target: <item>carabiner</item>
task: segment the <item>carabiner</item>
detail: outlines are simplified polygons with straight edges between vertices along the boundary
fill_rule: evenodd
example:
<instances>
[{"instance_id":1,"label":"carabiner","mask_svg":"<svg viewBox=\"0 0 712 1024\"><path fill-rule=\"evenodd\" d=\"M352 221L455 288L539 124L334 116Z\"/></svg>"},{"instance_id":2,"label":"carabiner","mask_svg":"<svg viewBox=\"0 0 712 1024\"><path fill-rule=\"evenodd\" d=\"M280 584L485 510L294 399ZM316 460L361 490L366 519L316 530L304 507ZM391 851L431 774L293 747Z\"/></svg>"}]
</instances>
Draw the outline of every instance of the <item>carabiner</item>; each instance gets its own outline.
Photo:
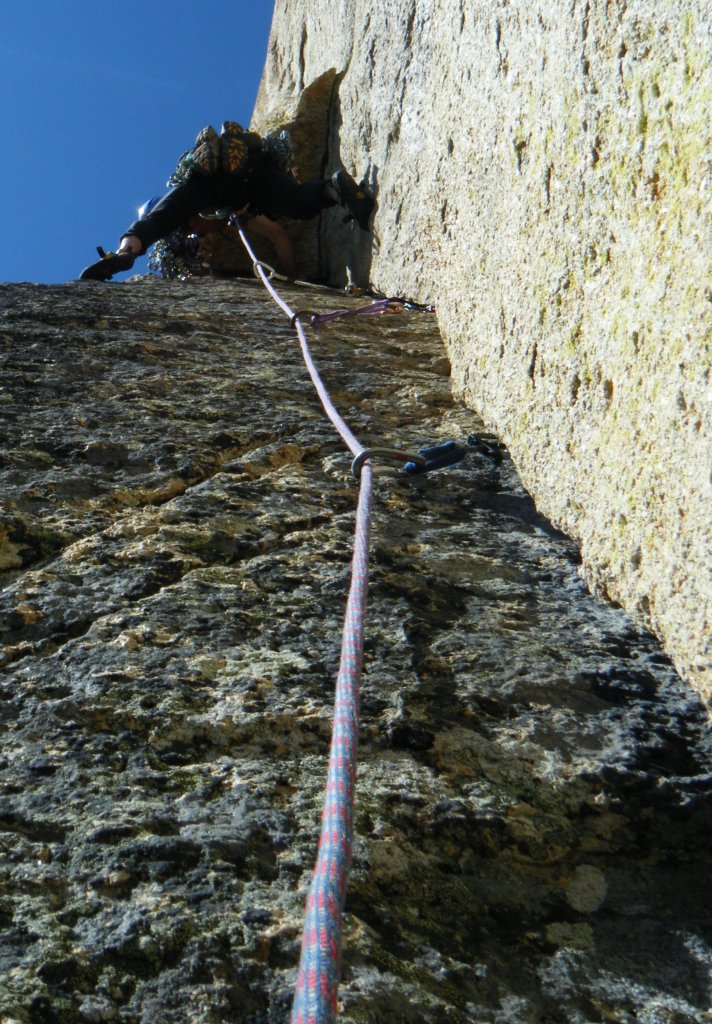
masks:
<instances>
[{"instance_id":1,"label":"carabiner","mask_svg":"<svg viewBox=\"0 0 712 1024\"><path fill-rule=\"evenodd\" d=\"M370 447L364 449L353 459L351 467L352 472L356 479L360 479L361 471L364 463L369 459L376 457L388 459L399 462L416 464L426 466L426 460L422 455L410 453L403 450L385 447Z\"/></svg>"}]
</instances>

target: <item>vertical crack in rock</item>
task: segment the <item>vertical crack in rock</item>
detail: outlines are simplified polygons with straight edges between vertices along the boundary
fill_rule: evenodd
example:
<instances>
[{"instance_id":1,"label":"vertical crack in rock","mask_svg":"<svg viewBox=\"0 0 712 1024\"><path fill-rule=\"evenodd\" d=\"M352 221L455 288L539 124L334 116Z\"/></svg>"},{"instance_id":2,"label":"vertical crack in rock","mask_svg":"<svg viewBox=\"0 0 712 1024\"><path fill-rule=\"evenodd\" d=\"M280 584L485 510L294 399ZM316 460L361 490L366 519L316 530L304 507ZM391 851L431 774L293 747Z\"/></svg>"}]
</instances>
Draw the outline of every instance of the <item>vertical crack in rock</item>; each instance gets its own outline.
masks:
<instances>
[{"instance_id":1,"label":"vertical crack in rock","mask_svg":"<svg viewBox=\"0 0 712 1024\"><path fill-rule=\"evenodd\" d=\"M28 535L50 537L39 561L6 567L1 642L14 649L0 680L0 1019L24 1024L65 1022L286 1024L297 965L304 898L315 856L357 495L346 455L315 398L292 332L255 283L137 279L122 285L0 286L4 373L0 411L9 454L0 471L20 547ZM701 1021L710 1005L710 738L704 709L676 675L659 645L623 612L591 597L580 576L580 551L535 510L506 453L478 445L454 468L412 480L378 470L356 809L356 848L345 914L341 1020L353 1024L650 1020ZM335 402L362 441L413 448L473 434L496 445L474 414L451 402L448 364L432 316L405 314L336 323L313 335L314 354ZM116 495L154 493L176 478L184 484L168 501L127 503ZM344 297L310 292L309 303L333 309ZM304 306L302 293L285 289L295 307Z\"/></svg>"},{"instance_id":2,"label":"vertical crack in rock","mask_svg":"<svg viewBox=\"0 0 712 1024\"><path fill-rule=\"evenodd\" d=\"M298 61L298 76L297 91L302 92L305 85L305 60L306 48L308 40L308 34L306 26L304 24L302 31L301 39L300 43Z\"/></svg>"}]
</instances>

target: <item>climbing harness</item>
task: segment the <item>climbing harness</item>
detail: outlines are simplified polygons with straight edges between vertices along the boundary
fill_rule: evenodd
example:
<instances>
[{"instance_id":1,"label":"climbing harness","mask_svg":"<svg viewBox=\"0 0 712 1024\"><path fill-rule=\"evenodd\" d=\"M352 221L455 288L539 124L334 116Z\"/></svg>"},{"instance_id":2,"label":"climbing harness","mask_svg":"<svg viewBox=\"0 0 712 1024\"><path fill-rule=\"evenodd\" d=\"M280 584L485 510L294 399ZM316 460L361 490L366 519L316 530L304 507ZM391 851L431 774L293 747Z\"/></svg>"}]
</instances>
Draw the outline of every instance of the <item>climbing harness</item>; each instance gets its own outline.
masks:
<instances>
[{"instance_id":1,"label":"climbing harness","mask_svg":"<svg viewBox=\"0 0 712 1024\"><path fill-rule=\"evenodd\" d=\"M364 638L373 488L373 458L384 458L404 463L407 472L422 472L458 461L466 451L452 441L412 454L396 448L363 447L335 408L314 364L302 322L307 315L314 327L342 316L386 311L392 300L383 299L357 310L340 310L326 315L303 310L294 312L272 285L272 269L258 260L247 239L242 225L238 225L239 235L252 262L255 273L296 330L307 369L327 415L353 455L352 471L361 483L355 523L351 582L342 634L340 665L336 685L333 725L317 859L306 904L300 960L291 1016L291 1024L335 1024L341 956L341 920L352 853L354 803L359 722L359 695Z\"/></svg>"}]
</instances>

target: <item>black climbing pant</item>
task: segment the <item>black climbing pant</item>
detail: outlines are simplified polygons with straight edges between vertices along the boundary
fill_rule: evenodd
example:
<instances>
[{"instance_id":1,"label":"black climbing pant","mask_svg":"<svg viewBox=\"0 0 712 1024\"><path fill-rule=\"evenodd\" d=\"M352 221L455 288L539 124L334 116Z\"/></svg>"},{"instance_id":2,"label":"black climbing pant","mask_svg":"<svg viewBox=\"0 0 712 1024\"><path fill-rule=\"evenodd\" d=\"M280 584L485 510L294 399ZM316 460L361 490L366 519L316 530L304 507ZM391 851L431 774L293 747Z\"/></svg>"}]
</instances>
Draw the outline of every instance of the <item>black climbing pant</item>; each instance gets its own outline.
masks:
<instances>
[{"instance_id":1,"label":"black climbing pant","mask_svg":"<svg viewBox=\"0 0 712 1024\"><path fill-rule=\"evenodd\" d=\"M156 241L185 225L191 217L207 209L230 209L239 210L249 205L251 212L261 213L274 218L309 219L316 216L323 210L334 205L336 201L324 195L326 181L318 180L301 184L291 175L281 170L258 152L250 155L248 167L244 174L232 175L220 172L208 176L191 171L186 179L166 193L144 218L133 223L121 237L134 236L140 239L143 253Z\"/></svg>"}]
</instances>

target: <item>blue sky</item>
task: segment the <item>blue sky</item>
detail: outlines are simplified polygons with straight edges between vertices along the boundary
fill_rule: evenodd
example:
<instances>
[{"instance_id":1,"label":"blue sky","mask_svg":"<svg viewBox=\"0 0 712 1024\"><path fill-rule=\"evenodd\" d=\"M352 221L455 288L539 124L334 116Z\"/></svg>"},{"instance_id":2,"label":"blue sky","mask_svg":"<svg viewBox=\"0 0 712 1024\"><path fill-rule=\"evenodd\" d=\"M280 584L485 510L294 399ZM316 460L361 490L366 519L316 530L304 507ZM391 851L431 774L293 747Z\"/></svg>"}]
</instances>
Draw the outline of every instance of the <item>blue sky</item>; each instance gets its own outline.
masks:
<instances>
[{"instance_id":1,"label":"blue sky","mask_svg":"<svg viewBox=\"0 0 712 1024\"><path fill-rule=\"evenodd\" d=\"M173 0L73 0L67 4L41 0L26 0L8 5L0 38L0 98L2 102L3 157L0 168L5 224L0 252L0 281L66 282L96 258L96 244L111 250L143 201L165 190L165 183L177 159L207 122L218 126L226 119L249 123L264 63L273 7L271 0Z\"/></svg>"}]
</instances>

